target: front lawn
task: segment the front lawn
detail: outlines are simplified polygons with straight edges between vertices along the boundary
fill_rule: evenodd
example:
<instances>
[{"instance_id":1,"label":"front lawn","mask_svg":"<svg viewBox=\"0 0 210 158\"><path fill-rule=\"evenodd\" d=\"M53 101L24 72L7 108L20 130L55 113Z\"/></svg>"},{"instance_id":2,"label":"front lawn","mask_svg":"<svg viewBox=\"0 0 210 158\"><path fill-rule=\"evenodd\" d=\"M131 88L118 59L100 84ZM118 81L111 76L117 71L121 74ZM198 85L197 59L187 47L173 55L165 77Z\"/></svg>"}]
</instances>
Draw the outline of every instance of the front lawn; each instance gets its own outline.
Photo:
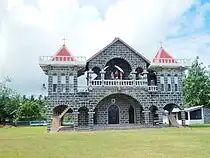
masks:
<instances>
[{"instance_id":1,"label":"front lawn","mask_svg":"<svg viewBox=\"0 0 210 158\"><path fill-rule=\"evenodd\" d=\"M0 128L0 158L210 158L210 128L184 128L180 129L174 128L150 129L126 130L95 131L60 133L47 133L44 127L20 127L15 128Z\"/></svg>"}]
</instances>

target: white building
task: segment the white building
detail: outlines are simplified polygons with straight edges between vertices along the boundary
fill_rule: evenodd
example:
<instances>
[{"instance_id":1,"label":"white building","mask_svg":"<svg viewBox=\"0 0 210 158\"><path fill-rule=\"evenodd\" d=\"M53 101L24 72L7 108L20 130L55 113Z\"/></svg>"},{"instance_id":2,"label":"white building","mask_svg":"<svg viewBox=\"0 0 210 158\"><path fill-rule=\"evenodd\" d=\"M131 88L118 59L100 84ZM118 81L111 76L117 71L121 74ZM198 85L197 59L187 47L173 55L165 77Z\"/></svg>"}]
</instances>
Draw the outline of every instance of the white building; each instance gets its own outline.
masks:
<instances>
[{"instance_id":1,"label":"white building","mask_svg":"<svg viewBox=\"0 0 210 158\"><path fill-rule=\"evenodd\" d=\"M210 109L208 108L206 108L202 106L194 106L196 107L185 108L184 111L185 111L186 125L199 124L205 124L210 123ZM174 108L172 112L176 119L179 124L181 125L182 121L181 120L181 110L177 108ZM169 117L165 116L163 118L163 122L164 124L168 124L169 123L168 118Z\"/></svg>"}]
</instances>

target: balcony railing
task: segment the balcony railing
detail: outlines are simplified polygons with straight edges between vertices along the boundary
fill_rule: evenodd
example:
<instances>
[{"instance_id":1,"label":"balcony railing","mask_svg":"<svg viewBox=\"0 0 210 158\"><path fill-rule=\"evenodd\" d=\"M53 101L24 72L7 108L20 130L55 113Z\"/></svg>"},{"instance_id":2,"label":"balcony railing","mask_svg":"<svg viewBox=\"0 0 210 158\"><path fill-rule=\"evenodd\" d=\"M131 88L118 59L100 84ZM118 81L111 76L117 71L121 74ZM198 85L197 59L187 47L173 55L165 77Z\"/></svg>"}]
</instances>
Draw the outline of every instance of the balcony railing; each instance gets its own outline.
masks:
<instances>
[{"instance_id":1,"label":"balcony railing","mask_svg":"<svg viewBox=\"0 0 210 158\"><path fill-rule=\"evenodd\" d=\"M157 90L157 86L148 86L148 91L151 92L156 92Z\"/></svg>"},{"instance_id":2,"label":"balcony railing","mask_svg":"<svg viewBox=\"0 0 210 158\"><path fill-rule=\"evenodd\" d=\"M181 66L185 67L186 66L190 66L192 62L192 60L190 59L175 59L171 58L173 59L165 58L162 58L158 59L153 59L153 61L152 65L168 66Z\"/></svg>"},{"instance_id":3,"label":"balcony railing","mask_svg":"<svg viewBox=\"0 0 210 158\"><path fill-rule=\"evenodd\" d=\"M39 58L39 62L40 66L51 65L62 65L60 66L67 65L72 65L85 66L86 64L86 57L82 56L70 56L72 57L66 56L40 56Z\"/></svg>"},{"instance_id":4,"label":"balcony railing","mask_svg":"<svg viewBox=\"0 0 210 158\"><path fill-rule=\"evenodd\" d=\"M103 80L105 81L99 80L94 80L91 82L93 87L102 86L147 86L147 81L145 80L135 80L137 81L129 80Z\"/></svg>"}]
</instances>

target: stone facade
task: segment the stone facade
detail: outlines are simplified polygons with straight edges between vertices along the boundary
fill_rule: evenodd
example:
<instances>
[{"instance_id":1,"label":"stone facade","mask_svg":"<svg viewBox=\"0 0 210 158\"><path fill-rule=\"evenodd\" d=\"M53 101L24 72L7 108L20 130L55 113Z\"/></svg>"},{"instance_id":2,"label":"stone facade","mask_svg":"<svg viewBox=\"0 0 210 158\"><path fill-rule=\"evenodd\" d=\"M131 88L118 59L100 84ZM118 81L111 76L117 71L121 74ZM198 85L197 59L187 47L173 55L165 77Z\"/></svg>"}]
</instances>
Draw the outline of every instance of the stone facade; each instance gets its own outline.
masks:
<instances>
[{"instance_id":1,"label":"stone facade","mask_svg":"<svg viewBox=\"0 0 210 158\"><path fill-rule=\"evenodd\" d=\"M160 127L162 123L162 115L166 105L177 106L182 108L183 103L182 98L182 80L184 73L183 69L179 68L166 68L168 69L161 68L153 69L156 73L156 81L157 91L148 92L148 87L135 86L125 87L121 86L121 87L116 86L108 87L104 86L92 87L88 86L89 90L85 92L79 92L78 90L77 79L79 67L50 67L44 68L48 77L48 131L50 131L53 120L53 110L57 107L63 105L67 106L71 108L74 120L74 129L76 130L85 126L91 129L96 125L103 125L104 126L109 124L109 116L108 112L111 105L115 105L118 106L119 114L119 125L130 124L134 124L148 126L153 125L155 115ZM88 70L92 69L96 66L102 70L111 59L120 58L128 62L133 72L140 66L143 70L148 70L150 65L149 61L139 54L133 49L119 39L115 39L112 43L87 61L86 69ZM53 75L58 76L57 91L53 93ZM61 89L61 78L62 74L66 76L65 89L64 93ZM168 92L167 85L167 76L170 75L171 81L171 90ZM174 76L178 77L178 90L175 92L174 80ZM163 76L165 89L161 91L160 77ZM151 110L152 106L157 108L154 114ZM70 76L73 77L73 87L70 83ZM129 107L132 107L134 111L129 113ZM131 121L133 116L134 122Z\"/></svg>"}]
</instances>

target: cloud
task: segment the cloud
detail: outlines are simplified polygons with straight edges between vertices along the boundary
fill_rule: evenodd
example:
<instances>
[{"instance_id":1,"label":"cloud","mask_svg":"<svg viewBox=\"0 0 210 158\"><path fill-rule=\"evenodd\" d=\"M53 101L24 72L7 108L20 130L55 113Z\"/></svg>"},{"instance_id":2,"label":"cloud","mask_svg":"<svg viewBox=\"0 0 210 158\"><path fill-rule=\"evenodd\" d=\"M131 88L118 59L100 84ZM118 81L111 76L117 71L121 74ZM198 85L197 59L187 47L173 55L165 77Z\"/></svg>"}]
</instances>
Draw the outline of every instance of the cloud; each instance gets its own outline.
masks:
<instances>
[{"instance_id":1,"label":"cloud","mask_svg":"<svg viewBox=\"0 0 210 158\"><path fill-rule=\"evenodd\" d=\"M136 0L119 0L108 7L105 15L101 16L100 12L94 5L80 5L77 0L37 0L36 6L24 4L24 1L18 0L19 1L9 0L10 5L4 13L0 11L0 17L2 17L0 40L0 55L4 57L0 59L1 77L8 75L13 78L12 86L20 91L24 93L36 93L40 92L42 84L47 82L47 78L43 73L38 64L38 57L42 55L53 55L59 49L62 44L62 38L67 36L67 46L74 55L83 55L90 57L110 42L117 36L120 37L136 49L146 57L150 59L154 56L159 46L158 42L163 39L165 48L173 55L181 58L183 54L188 57L194 57L197 55L201 55L206 63L206 55L210 56L208 52L209 48L208 44L210 37L206 32L194 34L192 29L190 34L182 36L192 26L191 22L195 20L195 16L187 14L192 6L197 5L196 1L190 0L178 0L174 1L162 0L157 1L153 0L142 1ZM203 14L199 14L201 22L205 21ZM205 7L199 11L208 10L208 7ZM204 24L195 26L201 28ZM189 21L188 16L191 17Z\"/></svg>"}]
</instances>

